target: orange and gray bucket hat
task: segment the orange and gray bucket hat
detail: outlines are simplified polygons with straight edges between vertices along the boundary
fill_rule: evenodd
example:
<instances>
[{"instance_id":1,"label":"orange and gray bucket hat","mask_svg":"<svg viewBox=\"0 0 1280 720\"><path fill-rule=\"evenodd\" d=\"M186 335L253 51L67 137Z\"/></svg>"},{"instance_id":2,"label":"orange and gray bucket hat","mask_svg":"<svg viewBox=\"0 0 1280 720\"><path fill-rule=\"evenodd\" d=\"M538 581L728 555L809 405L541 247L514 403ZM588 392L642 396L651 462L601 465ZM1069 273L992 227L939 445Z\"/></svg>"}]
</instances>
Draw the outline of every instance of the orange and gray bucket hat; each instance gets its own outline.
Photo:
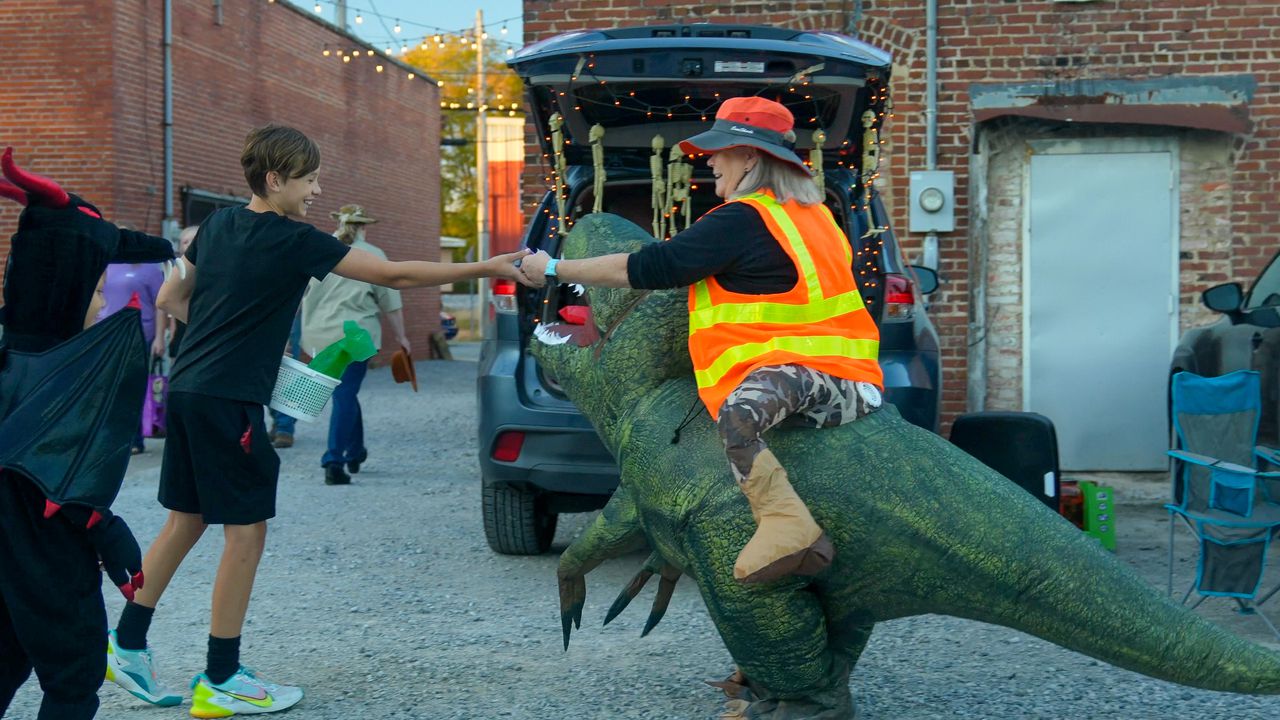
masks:
<instances>
[{"instance_id":1,"label":"orange and gray bucket hat","mask_svg":"<svg viewBox=\"0 0 1280 720\"><path fill-rule=\"evenodd\" d=\"M807 173L809 170L794 150L794 143L785 140L785 133L794 129L794 115L781 103L759 97L738 97L725 100L718 109L712 128L679 143L680 151L690 154L716 152L733 147L747 146L756 148L784 162L794 165Z\"/></svg>"}]
</instances>

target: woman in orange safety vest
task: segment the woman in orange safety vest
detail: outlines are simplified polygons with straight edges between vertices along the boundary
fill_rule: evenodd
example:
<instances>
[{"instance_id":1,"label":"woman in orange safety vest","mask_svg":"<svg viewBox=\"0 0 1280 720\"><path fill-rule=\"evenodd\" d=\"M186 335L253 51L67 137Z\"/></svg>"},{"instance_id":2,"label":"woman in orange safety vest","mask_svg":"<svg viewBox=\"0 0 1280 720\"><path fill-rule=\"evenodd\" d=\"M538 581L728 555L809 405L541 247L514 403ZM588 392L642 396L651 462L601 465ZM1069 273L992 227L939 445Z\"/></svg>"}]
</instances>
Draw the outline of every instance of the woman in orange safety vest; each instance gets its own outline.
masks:
<instances>
[{"instance_id":1,"label":"woman in orange safety vest","mask_svg":"<svg viewBox=\"0 0 1280 720\"><path fill-rule=\"evenodd\" d=\"M790 484L784 469L762 440L763 432L783 421L829 428L864 416L880 407L883 378L877 361L879 332L863 303L853 274L850 243L828 210L809 170L794 151L794 117L784 105L757 96L723 101L712 128L681 143L684 153L708 153L717 196L727 201L666 242L652 244L637 252L561 261L540 252L522 259L521 271L531 284L554 282L649 289L689 287L689 345L699 396L717 425L734 476L749 503L759 526L735 562L734 575L741 582L764 582L788 575L814 575L829 566L835 549Z\"/></svg>"}]
</instances>

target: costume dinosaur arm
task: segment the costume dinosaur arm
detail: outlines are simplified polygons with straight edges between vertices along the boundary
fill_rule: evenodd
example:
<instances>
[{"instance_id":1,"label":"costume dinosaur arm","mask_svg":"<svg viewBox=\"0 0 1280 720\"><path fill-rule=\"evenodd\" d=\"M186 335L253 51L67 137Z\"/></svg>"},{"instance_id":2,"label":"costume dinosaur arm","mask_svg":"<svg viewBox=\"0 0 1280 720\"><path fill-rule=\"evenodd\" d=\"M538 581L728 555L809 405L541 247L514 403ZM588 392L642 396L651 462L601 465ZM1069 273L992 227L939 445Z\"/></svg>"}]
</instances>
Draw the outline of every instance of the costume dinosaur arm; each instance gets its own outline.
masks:
<instances>
[{"instance_id":1,"label":"costume dinosaur arm","mask_svg":"<svg viewBox=\"0 0 1280 720\"><path fill-rule=\"evenodd\" d=\"M565 648L567 649L572 627L580 627L582 610L586 594L585 575L607 559L615 558L645 546L646 541L639 519L638 509L628 487L624 484L619 487L601 513L583 535L566 549L561 557L557 573L559 584L562 627Z\"/></svg>"}]
</instances>

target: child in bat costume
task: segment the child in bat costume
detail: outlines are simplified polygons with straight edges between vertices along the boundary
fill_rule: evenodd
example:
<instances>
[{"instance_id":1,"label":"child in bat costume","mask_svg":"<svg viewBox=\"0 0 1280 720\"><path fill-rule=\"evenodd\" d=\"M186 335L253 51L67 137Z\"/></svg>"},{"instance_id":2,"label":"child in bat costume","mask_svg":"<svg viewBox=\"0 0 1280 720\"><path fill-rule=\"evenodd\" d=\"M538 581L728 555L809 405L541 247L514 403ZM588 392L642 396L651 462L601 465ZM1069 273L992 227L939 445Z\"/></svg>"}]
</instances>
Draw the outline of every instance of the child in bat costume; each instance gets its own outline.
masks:
<instances>
[{"instance_id":1,"label":"child in bat costume","mask_svg":"<svg viewBox=\"0 0 1280 720\"><path fill-rule=\"evenodd\" d=\"M99 563L127 599L143 584L140 550L126 523L108 509L120 489L140 415L138 402L146 381L146 350L136 309L125 309L90 327L102 304L101 281L108 263L160 262L174 258L168 240L118 228L103 219L97 208L51 181L16 167L9 147L0 158L0 195L24 205L5 268L0 353L0 716L34 669L44 693L38 720L75 720L94 717L98 706L97 692L106 674L106 621Z\"/></svg>"}]
</instances>

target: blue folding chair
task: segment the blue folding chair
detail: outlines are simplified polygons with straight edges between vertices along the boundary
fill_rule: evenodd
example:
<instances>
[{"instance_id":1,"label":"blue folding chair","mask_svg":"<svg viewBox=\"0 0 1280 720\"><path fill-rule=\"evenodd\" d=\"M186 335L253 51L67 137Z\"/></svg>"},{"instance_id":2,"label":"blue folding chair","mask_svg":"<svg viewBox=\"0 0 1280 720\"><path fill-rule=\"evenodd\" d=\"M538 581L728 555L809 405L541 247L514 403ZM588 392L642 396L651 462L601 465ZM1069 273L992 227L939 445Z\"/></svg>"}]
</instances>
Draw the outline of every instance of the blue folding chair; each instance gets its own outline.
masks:
<instances>
[{"instance_id":1,"label":"blue folding chair","mask_svg":"<svg viewBox=\"0 0 1280 720\"><path fill-rule=\"evenodd\" d=\"M1280 631L1258 608L1280 590L1280 585L1258 598L1271 539L1280 527L1280 473L1257 470L1255 459L1280 462L1275 450L1255 446L1261 410L1260 375L1254 371L1240 371L1209 378L1186 372L1177 373L1172 379L1172 413L1178 448L1167 453L1176 460L1172 480L1172 503L1165 505L1170 514L1168 591L1172 596L1174 518L1178 516L1195 535L1199 546L1196 577L1181 601L1185 604L1193 591L1200 595L1193 609L1207 597L1232 597L1242 614L1257 614L1280 639Z\"/></svg>"}]
</instances>

